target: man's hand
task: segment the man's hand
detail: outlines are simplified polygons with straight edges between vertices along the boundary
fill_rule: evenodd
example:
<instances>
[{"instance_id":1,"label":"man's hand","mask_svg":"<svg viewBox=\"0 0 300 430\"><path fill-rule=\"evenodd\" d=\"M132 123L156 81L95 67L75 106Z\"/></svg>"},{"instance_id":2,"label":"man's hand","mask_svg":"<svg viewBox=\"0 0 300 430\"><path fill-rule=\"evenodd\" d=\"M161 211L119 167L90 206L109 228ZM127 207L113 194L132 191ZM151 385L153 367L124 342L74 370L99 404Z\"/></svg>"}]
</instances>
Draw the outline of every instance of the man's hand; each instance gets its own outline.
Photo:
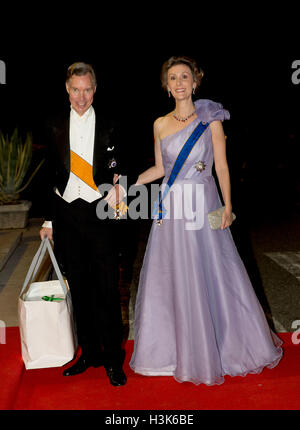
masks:
<instances>
[{"instance_id":1,"label":"man's hand","mask_svg":"<svg viewBox=\"0 0 300 430\"><path fill-rule=\"evenodd\" d=\"M112 207L114 210L116 207L116 205L120 203L124 198L126 193L123 187L118 184L115 185L115 186L111 188L104 200L106 200L110 207Z\"/></svg>"},{"instance_id":2,"label":"man's hand","mask_svg":"<svg viewBox=\"0 0 300 430\"><path fill-rule=\"evenodd\" d=\"M117 181L118 181L121 176L122 175L114 174L113 183L115 185Z\"/></svg>"},{"instance_id":3,"label":"man's hand","mask_svg":"<svg viewBox=\"0 0 300 430\"><path fill-rule=\"evenodd\" d=\"M44 227L40 230L40 234L41 240L42 240L47 237L49 240L53 240L53 229L51 228Z\"/></svg>"}]
</instances>

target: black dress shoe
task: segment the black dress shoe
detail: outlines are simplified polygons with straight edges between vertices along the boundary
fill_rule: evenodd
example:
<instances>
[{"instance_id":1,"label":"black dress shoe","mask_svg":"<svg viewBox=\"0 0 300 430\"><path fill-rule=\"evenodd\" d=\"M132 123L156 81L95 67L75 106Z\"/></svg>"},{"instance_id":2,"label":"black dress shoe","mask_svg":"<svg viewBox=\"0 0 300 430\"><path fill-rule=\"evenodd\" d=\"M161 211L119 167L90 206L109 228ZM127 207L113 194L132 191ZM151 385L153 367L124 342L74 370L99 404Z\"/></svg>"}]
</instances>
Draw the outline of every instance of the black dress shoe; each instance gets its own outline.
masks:
<instances>
[{"instance_id":1,"label":"black dress shoe","mask_svg":"<svg viewBox=\"0 0 300 430\"><path fill-rule=\"evenodd\" d=\"M87 369L90 367L99 367L104 364L103 363L100 359L91 361L92 360L87 359L83 356L81 356L76 362L74 365L67 369L63 372L63 376L73 376L82 373Z\"/></svg>"},{"instance_id":2,"label":"black dress shoe","mask_svg":"<svg viewBox=\"0 0 300 430\"><path fill-rule=\"evenodd\" d=\"M126 384L127 380L126 376L122 368L107 367L105 368L106 370L107 376L109 377L110 383L114 386L122 386Z\"/></svg>"}]
</instances>

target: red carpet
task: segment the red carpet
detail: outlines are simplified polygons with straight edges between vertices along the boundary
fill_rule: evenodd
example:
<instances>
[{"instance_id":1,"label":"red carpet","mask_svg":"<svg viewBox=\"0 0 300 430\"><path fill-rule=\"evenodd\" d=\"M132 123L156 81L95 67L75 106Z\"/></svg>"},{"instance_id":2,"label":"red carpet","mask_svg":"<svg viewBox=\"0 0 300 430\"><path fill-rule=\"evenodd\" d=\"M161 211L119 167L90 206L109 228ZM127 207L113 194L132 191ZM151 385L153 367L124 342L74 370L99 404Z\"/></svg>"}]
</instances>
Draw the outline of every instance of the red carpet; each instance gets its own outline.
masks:
<instances>
[{"instance_id":1,"label":"red carpet","mask_svg":"<svg viewBox=\"0 0 300 430\"><path fill-rule=\"evenodd\" d=\"M190 383L178 383L171 377L145 377L132 372L128 364L133 348L133 341L128 341L126 345L126 358L124 369L129 379L125 387L115 387L111 386L103 368L90 368L83 374L68 378L62 376L62 368L30 370L25 370L21 357L20 348L19 330L15 327L7 329L5 345L0 345L0 409L5 410L300 410L300 345L294 345L291 341L291 333L280 333L279 335L284 342L284 357L277 367L271 370L266 369L259 375L249 375L245 377L225 377L225 383L219 386L208 387L204 385L196 386Z\"/></svg>"}]
</instances>

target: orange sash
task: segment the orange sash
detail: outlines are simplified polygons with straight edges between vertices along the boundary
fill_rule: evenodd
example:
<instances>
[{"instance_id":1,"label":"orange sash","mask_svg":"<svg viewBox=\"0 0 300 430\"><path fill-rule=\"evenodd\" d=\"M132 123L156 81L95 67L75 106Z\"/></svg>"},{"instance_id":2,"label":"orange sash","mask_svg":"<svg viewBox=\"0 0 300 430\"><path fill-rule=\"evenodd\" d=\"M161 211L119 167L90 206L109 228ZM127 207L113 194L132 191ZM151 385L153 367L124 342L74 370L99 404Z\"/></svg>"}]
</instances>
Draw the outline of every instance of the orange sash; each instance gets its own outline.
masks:
<instances>
[{"instance_id":1,"label":"orange sash","mask_svg":"<svg viewBox=\"0 0 300 430\"><path fill-rule=\"evenodd\" d=\"M94 190L98 191L98 189L94 181L93 176L93 170L92 165L91 165L86 161L71 150L71 172L81 179L83 181Z\"/></svg>"}]
</instances>

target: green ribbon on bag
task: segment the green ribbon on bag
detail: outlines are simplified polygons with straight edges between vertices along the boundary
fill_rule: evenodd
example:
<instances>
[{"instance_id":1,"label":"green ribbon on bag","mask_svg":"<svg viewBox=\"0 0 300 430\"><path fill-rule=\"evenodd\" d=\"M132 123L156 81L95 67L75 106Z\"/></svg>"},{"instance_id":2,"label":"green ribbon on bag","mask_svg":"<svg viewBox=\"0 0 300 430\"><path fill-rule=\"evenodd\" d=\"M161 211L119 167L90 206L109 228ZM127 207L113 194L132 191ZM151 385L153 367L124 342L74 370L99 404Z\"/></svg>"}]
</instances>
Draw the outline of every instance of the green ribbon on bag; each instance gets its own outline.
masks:
<instances>
[{"instance_id":1,"label":"green ribbon on bag","mask_svg":"<svg viewBox=\"0 0 300 430\"><path fill-rule=\"evenodd\" d=\"M51 297L47 296L43 296L42 299L42 300L49 301L61 301L65 299L61 298L55 298L54 295L49 296Z\"/></svg>"}]
</instances>

